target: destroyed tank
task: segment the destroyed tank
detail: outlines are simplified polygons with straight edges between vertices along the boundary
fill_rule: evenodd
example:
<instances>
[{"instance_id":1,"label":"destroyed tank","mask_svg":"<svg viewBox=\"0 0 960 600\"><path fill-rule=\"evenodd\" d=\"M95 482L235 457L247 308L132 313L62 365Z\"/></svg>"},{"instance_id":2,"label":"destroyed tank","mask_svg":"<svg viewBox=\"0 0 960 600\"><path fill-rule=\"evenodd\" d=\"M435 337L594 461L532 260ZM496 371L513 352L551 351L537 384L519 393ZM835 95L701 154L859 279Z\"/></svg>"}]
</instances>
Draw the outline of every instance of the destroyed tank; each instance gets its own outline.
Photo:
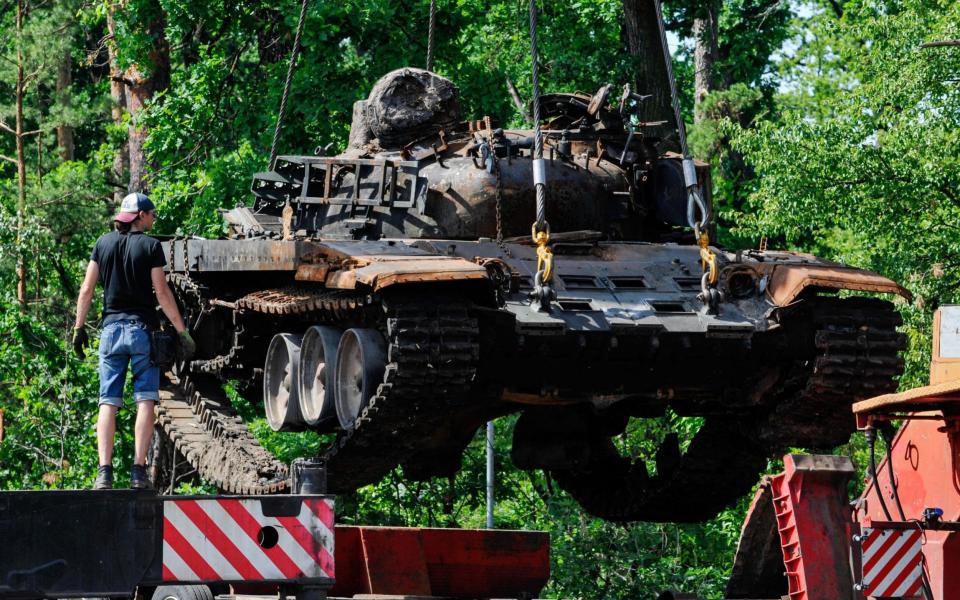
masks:
<instances>
[{"instance_id":1,"label":"destroyed tank","mask_svg":"<svg viewBox=\"0 0 960 600\"><path fill-rule=\"evenodd\" d=\"M276 493L288 487L287 470L257 444L219 386L231 380L244 401L260 406L273 430L313 430L333 440L320 456L326 463L329 492L344 493L378 481L398 465L412 479L451 475L459 469L462 452L483 422L519 412L511 448L516 467L545 470L590 513L609 520L697 521L712 516L749 490L769 458L787 447L829 447L845 442L853 428L852 401L892 391L902 370L900 320L891 303L873 295L909 296L901 285L873 273L794 252L714 249L719 271L713 305L703 296L701 253L687 225L687 201L680 155L669 152L671 120L650 121L648 97L604 86L595 95L554 93L541 97L547 205L553 255L552 299L532 299L538 258L529 231L535 216L532 133L461 118L457 87L429 71L410 68L388 73L354 109L349 146L340 156L279 156L271 170L253 176L253 205L226 211L227 239L182 238L165 241L170 281L199 347L193 362L177 366L163 390L159 419L167 436L203 477L229 492ZM618 438L634 419L656 418L669 413L702 419L691 441L673 432L662 440L651 465L629 455ZM700 164L696 171L709 206L709 169Z\"/></svg>"}]
</instances>

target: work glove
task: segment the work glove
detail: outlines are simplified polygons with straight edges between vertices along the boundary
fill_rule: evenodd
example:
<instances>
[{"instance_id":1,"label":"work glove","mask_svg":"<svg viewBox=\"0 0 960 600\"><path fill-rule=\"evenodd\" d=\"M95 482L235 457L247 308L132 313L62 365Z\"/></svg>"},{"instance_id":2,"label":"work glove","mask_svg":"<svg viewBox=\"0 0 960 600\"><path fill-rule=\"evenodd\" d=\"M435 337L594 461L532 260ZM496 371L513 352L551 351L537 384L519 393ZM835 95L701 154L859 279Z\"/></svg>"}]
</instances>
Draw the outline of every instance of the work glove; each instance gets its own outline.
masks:
<instances>
[{"instance_id":1,"label":"work glove","mask_svg":"<svg viewBox=\"0 0 960 600\"><path fill-rule=\"evenodd\" d=\"M181 358L185 361L188 361L192 358L196 351L196 344L187 329L179 333L179 337Z\"/></svg>"},{"instance_id":2,"label":"work glove","mask_svg":"<svg viewBox=\"0 0 960 600\"><path fill-rule=\"evenodd\" d=\"M75 327L73 334L72 343L75 354L82 359L85 357L85 348L89 347L90 344L88 335L85 327L81 326L82 327Z\"/></svg>"}]
</instances>

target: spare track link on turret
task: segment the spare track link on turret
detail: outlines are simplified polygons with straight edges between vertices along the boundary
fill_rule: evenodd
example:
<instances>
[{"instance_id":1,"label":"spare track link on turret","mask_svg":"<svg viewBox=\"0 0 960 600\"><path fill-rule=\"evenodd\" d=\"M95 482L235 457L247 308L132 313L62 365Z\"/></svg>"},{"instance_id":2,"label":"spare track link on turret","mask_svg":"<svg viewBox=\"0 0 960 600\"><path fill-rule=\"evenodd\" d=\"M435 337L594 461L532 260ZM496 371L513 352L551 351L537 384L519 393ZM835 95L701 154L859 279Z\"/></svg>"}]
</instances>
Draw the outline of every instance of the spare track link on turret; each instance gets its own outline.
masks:
<instances>
[{"instance_id":1,"label":"spare track link on turret","mask_svg":"<svg viewBox=\"0 0 960 600\"><path fill-rule=\"evenodd\" d=\"M372 312L379 312L379 323L388 343L388 361L383 381L351 431L339 433L334 444L320 455L327 461L329 490L334 493L347 492L379 480L398 464L414 457L423 462L423 441L442 429L469 393L479 357L478 323L469 313L469 304L453 298L442 298L429 300L396 296L386 298L340 290L308 290L292 287L251 293L236 302L237 309L275 315L297 315L314 322L370 321L376 319ZM214 469L202 467L205 455L223 456L232 450L234 440L210 434L191 438L192 445L184 454L202 476L224 490L255 494L285 491L272 481L257 487L250 484L252 466L234 465L219 476ZM191 419L183 410L179 419L167 418L164 427L173 440L184 439L206 424L197 422L204 418L219 431L242 429L252 439L245 425L233 416L228 429L220 425L220 414L206 412ZM199 287L183 276L174 276L170 281L202 303ZM222 399L207 398L204 393L222 394L205 379L204 384L191 391L200 394L197 403L220 404ZM438 450L437 465L449 463L450 458ZM265 473L261 465L256 473Z\"/></svg>"},{"instance_id":2,"label":"spare track link on turret","mask_svg":"<svg viewBox=\"0 0 960 600\"><path fill-rule=\"evenodd\" d=\"M767 413L707 417L685 454L669 461L663 471L649 476L644 462L621 457L609 438L595 437L590 463L583 469L552 472L559 485L568 492L591 514L611 521L699 521L712 517L747 492L767 463L767 458L791 446L830 447L846 442L854 426L850 405L856 400L893 391L904 364L898 353L906 347L905 336L895 330L902 320L889 302L866 298L818 298L811 301L805 325L813 327L813 342L817 352L814 358L797 362L786 373L782 384L765 403Z\"/></svg>"}]
</instances>

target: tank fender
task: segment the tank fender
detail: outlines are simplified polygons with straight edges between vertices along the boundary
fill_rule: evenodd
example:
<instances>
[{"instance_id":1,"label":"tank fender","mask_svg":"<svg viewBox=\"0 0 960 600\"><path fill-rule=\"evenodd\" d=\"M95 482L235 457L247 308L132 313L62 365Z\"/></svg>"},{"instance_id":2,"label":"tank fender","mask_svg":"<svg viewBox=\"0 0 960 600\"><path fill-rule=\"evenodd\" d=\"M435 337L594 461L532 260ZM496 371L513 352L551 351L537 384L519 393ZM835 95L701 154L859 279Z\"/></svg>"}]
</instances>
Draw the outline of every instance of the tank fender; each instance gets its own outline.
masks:
<instances>
[{"instance_id":1,"label":"tank fender","mask_svg":"<svg viewBox=\"0 0 960 600\"><path fill-rule=\"evenodd\" d=\"M887 278L867 270L835 264L762 264L754 265L760 273L767 278L766 292L769 299L777 306L784 306L791 303L805 290L812 287L839 290L851 290L899 295L908 301L912 301L912 295L906 288Z\"/></svg>"},{"instance_id":2,"label":"tank fender","mask_svg":"<svg viewBox=\"0 0 960 600\"><path fill-rule=\"evenodd\" d=\"M354 289L360 286L378 291L397 284L477 280L489 279L488 271L481 264L459 257L430 253L419 248L399 243L386 241L378 242L363 241L359 242L340 242L328 244L314 244L314 251L297 269L296 277L297 281L308 281L323 282L327 288L344 289Z\"/></svg>"},{"instance_id":3,"label":"tank fender","mask_svg":"<svg viewBox=\"0 0 960 600\"><path fill-rule=\"evenodd\" d=\"M327 277L326 286L352 290L358 283L378 291L393 285L415 283L478 280L488 279L488 273L482 266L462 258L454 257L437 257L404 259L369 257L365 265L330 273Z\"/></svg>"}]
</instances>

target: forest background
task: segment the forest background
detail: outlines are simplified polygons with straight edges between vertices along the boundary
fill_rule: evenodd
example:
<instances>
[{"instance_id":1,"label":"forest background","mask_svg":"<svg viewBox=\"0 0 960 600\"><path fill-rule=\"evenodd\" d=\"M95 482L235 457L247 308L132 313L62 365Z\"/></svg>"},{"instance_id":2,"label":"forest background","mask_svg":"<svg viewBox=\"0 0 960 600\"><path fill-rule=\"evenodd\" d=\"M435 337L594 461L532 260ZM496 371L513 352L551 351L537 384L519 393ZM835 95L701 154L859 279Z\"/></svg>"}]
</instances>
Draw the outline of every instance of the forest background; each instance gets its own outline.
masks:
<instances>
[{"instance_id":1,"label":"forest background","mask_svg":"<svg viewBox=\"0 0 960 600\"><path fill-rule=\"evenodd\" d=\"M221 227L216 209L248 201L250 175L265 167L300 7L294 0L0 0L0 489L88 487L95 472L94 426L97 383L95 357L78 360L68 348L78 284L95 238L107 230L118 199L129 190L147 190L158 205L157 233L218 235ZM664 0L683 105L695 155L712 163L721 244L729 248L777 247L799 250L872 269L905 284L916 299L899 305L910 342L902 388L925 383L932 309L960 298L960 47L920 48L924 42L960 39L960 3L948 0ZM497 526L549 530L553 541L553 577L545 594L568 598L645 598L670 587L718 598L728 571L747 499L703 525L611 524L590 518L540 474L517 471L509 463L510 418L497 421ZM425 61L429 0L313 0L307 16L303 45L279 147L283 153L311 153L315 147L344 148L353 106L387 70ZM435 70L459 84L465 115L489 115L502 124L522 125L522 112L507 93L511 84L525 100L531 96L526 2L519 0L439 0ZM653 56L641 56L631 18L645 0L553 0L540 4L541 82L546 91L593 90L605 83L624 84ZM341 520L380 524L482 526L483 520L483 441L477 439L455 480L407 484L400 472L339 502ZM624 442L636 456L650 455L667 429L693 430L697 422L668 417L632 423ZM264 443L285 459L319 447L310 435L269 435L260 419L253 426ZM127 410L121 414L119 472L129 465L132 424ZM856 437L837 451L859 458L863 443ZM208 489L199 481L182 489Z\"/></svg>"}]
</instances>

